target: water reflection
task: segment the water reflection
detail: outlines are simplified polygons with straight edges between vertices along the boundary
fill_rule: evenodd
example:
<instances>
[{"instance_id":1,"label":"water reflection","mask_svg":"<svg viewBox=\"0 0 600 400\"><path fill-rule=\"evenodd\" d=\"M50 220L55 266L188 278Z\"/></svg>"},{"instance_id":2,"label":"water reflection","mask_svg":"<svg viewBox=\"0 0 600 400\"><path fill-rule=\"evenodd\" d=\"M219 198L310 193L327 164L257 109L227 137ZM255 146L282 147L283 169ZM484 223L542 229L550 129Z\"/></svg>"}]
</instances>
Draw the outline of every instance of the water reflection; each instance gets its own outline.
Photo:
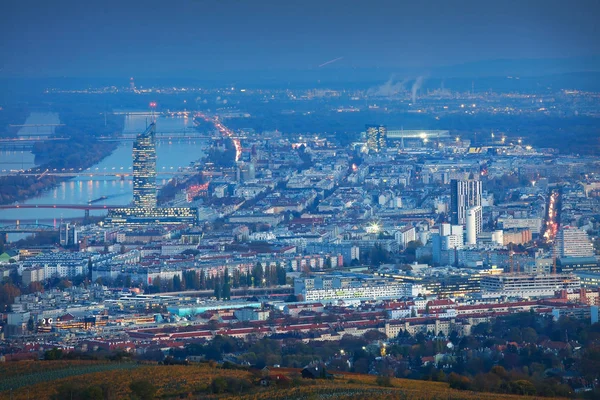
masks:
<instances>
[{"instance_id":1,"label":"water reflection","mask_svg":"<svg viewBox=\"0 0 600 400\"><path fill-rule=\"evenodd\" d=\"M85 171L93 175L84 175L61 183L38 198L26 200L23 204L86 204L91 201L97 200L93 204L104 205L128 205L132 200L132 177L102 176L92 174L101 171L126 171L131 172L133 143L129 141L121 144L111 155ZM191 162L199 159L203 156L202 148L205 142L201 140L173 140L171 143L160 141L157 147L157 171L175 171L180 167L187 167ZM0 211L0 220L6 220L21 219L30 221L35 220L42 220L56 223L63 219L83 217L83 210L55 209L8 209ZM167 118L159 117L157 123L157 132L185 132L191 135L193 124L192 119L178 118ZM146 116L127 116L124 131L138 131L146 126ZM157 183L165 185L171 176L158 173ZM105 211L92 211L90 215L103 215ZM24 157L30 153L26 152L15 156Z\"/></svg>"}]
</instances>

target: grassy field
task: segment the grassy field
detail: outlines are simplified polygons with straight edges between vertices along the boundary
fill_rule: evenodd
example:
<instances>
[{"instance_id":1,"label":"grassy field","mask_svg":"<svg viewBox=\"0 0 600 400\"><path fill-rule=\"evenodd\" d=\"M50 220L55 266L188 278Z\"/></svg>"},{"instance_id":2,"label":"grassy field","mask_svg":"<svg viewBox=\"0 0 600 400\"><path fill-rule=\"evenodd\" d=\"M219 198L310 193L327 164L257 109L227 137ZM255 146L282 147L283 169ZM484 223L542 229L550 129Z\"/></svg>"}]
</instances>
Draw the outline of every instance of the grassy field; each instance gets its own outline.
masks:
<instances>
[{"instance_id":1,"label":"grassy field","mask_svg":"<svg viewBox=\"0 0 600 400\"><path fill-rule=\"evenodd\" d=\"M245 399L249 400L272 399L362 399L451 400L488 399L492 400L511 399L531 399L535 397L461 391L452 389L445 383L420 381L403 379L391 379L392 387L383 387L378 385L375 376L346 373L338 375L332 380L312 380L302 379L298 369L272 369L270 374L283 374L291 380L287 385L261 387L256 384L260 378L260 373L243 370L220 369L214 365L202 364L182 366L145 365L89 362L76 362L72 365L67 362L38 361L23 363L9 363L2 366L2 371L14 371L5 376L0 376L0 384L3 390L0 394L0 399L28 400L33 399L51 399L61 385L86 386L95 386L104 388L107 392L104 398L117 399L129 398L131 394L129 386L131 382L145 380L151 382L157 389L156 398L165 399L185 398L196 399ZM211 382L218 377L236 379L252 383L251 387L239 393L231 393L225 392L217 394L211 392ZM12 386L12 393L7 389L6 382L17 382L20 386Z\"/></svg>"}]
</instances>

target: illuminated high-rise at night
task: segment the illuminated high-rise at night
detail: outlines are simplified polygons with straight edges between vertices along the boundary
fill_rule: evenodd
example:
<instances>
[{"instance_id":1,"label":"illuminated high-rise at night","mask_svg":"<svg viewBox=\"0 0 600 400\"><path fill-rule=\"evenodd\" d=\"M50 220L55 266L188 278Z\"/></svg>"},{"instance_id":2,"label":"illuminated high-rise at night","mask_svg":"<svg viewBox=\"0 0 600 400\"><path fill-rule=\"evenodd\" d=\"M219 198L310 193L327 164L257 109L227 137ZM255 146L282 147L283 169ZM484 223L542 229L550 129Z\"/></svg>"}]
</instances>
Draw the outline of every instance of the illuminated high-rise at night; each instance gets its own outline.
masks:
<instances>
[{"instance_id":1,"label":"illuminated high-rise at night","mask_svg":"<svg viewBox=\"0 0 600 400\"><path fill-rule=\"evenodd\" d=\"M380 125L367 125L366 130L367 148L370 150L379 151L387 147L387 130L386 126Z\"/></svg>"},{"instance_id":2,"label":"illuminated high-rise at night","mask_svg":"<svg viewBox=\"0 0 600 400\"><path fill-rule=\"evenodd\" d=\"M467 221L467 210L473 207L481 206L482 202L482 181L470 179L466 180L457 180L455 179L451 181L450 222L454 225L465 225Z\"/></svg>"},{"instance_id":3,"label":"illuminated high-rise at night","mask_svg":"<svg viewBox=\"0 0 600 400\"><path fill-rule=\"evenodd\" d=\"M182 207L158 207L157 203L156 166L156 149L155 144L156 126L153 122L145 131L137 136L133 148L133 196L134 202L133 207L111 208L105 221L106 225L132 225L187 223L194 226L198 220L198 208Z\"/></svg>"},{"instance_id":4,"label":"illuminated high-rise at night","mask_svg":"<svg viewBox=\"0 0 600 400\"><path fill-rule=\"evenodd\" d=\"M156 126L154 122L142 133L138 134L133 147L133 191L134 207L138 208L153 209L157 207L156 170L156 151L155 142Z\"/></svg>"}]
</instances>

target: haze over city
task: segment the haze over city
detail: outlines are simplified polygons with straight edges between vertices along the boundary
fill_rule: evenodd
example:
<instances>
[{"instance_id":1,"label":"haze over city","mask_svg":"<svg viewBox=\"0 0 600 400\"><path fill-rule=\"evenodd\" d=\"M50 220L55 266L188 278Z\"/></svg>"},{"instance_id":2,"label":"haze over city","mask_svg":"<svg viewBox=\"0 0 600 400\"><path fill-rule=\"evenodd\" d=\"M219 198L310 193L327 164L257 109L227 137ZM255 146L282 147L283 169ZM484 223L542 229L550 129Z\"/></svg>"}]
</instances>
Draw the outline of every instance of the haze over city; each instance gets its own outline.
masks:
<instances>
[{"instance_id":1,"label":"haze over city","mask_svg":"<svg viewBox=\"0 0 600 400\"><path fill-rule=\"evenodd\" d=\"M280 78L294 81L294 72L315 70L329 60L340 59L326 67L338 70L367 69L393 69L426 72L459 64L506 59L558 59L599 56L597 17L600 5L594 1L580 0L575 5L562 1L469 1L451 2L439 1L405 2L378 0L373 2L353 1L305 1L301 2L261 1L108 1L88 3L68 0L59 2L10 0L2 3L2 77L114 77L131 75L158 78L176 78L181 76L197 78L227 76L243 80L249 74L290 72ZM579 67L598 69L598 58L591 64L582 58ZM493 68L486 62L484 69Z\"/></svg>"},{"instance_id":2,"label":"haze over city","mask_svg":"<svg viewBox=\"0 0 600 400\"><path fill-rule=\"evenodd\" d=\"M600 45L597 39L600 4L596 1L293 1L247 0L105 1L101 2L5 0L0 9L0 399L174 399L178 398L351 399L479 399L600 398Z\"/></svg>"}]
</instances>

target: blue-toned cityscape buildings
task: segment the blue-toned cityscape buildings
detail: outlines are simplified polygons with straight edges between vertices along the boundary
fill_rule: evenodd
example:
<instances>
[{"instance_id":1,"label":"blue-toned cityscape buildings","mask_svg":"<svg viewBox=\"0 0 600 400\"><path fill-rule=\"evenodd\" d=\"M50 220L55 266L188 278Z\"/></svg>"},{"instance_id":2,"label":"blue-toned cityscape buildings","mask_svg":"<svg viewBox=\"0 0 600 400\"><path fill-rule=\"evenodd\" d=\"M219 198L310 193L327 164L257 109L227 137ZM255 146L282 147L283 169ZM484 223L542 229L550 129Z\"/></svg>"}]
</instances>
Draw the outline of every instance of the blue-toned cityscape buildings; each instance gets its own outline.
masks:
<instances>
[{"instance_id":1,"label":"blue-toned cityscape buildings","mask_svg":"<svg viewBox=\"0 0 600 400\"><path fill-rule=\"evenodd\" d=\"M591 322L598 315L600 276L598 247L600 204L600 164L595 156L557 154L555 149L527 144L527 138L499 134L483 139L450 129L426 130L406 129L387 123L387 111L373 107L375 100L360 92L352 94L380 113L385 124L357 125L355 135L326 132L300 132L250 128L250 112L222 101L250 94L231 89L194 92L198 99L221 97L218 110L166 112L133 139L132 183L126 175L117 183L133 193L132 205L115 207L95 220L58 222L56 242L11 242L0 256L0 277L19 283L22 290L3 311L4 350L9 356L27 338L35 337L41 343L81 350L123 341L135 354L146 354L150 349L183 348L191 341L204 343L222 334L251 342L266 337L311 341L339 340L345 335L362 336L375 329L390 343L407 335L466 335L501 316L524 311L559 320L565 314ZM531 98L516 96L477 101L464 94L462 99L432 96L421 100L422 113L452 114L505 112L498 101L529 114ZM168 179L157 168L161 147L175 140L202 143L197 160L177 167ZM275 97L304 110L317 95L326 104L344 93L290 91L251 92L266 105ZM161 124L179 118L187 124L179 139L161 132ZM336 115L359 112L354 108L332 107Z\"/></svg>"}]
</instances>

